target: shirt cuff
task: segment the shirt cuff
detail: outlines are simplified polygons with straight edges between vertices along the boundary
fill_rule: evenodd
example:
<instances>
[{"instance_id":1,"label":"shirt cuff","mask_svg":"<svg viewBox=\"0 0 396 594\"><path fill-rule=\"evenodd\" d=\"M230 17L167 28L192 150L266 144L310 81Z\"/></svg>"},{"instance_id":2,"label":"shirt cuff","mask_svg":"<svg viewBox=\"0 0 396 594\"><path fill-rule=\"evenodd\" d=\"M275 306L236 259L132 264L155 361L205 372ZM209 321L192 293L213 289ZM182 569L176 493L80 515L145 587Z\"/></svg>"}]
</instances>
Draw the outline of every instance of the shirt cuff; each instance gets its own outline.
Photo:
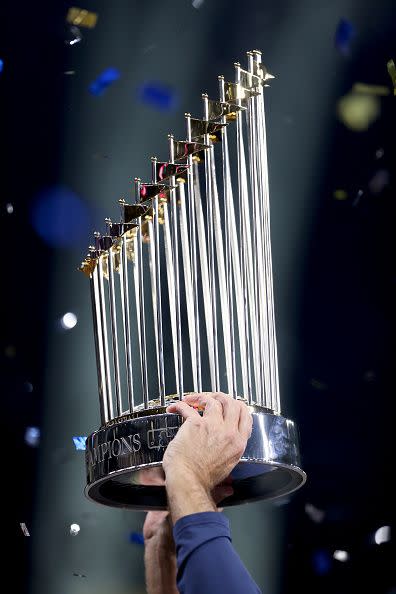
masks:
<instances>
[{"instance_id":1,"label":"shirt cuff","mask_svg":"<svg viewBox=\"0 0 396 594\"><path fill-rule=\"evenodd\" d=\"M221 537L231 540L229 521L224 515L219 512L202 512L200 513L192 514L182 517L176 523L173 529L173 533L176 547L178 567L181 568L189 555L197 548L206 542Z\"/></svg>"}]
</instances>

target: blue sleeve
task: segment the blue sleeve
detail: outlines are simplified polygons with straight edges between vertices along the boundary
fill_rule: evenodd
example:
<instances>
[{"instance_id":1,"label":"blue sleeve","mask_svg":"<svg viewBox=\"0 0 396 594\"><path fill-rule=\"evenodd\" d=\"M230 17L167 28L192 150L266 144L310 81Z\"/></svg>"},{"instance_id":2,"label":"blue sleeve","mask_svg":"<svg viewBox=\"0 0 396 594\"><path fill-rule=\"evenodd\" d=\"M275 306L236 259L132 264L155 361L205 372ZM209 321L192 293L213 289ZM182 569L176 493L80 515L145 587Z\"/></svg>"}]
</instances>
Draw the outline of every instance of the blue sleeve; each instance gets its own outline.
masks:
<instances>
[{"instance_id":1,"label":"blue sleeve","mask_svg":"<svg viewBox=\"0 0 396 594\"><path fill-rule=\"evenodd\" d=\"M177 586L180 594L217 594L222 591L228 594L260 594L260 590L251 577L232 545L228 519L219 512L204 512L185 516L177 521L173 530L176 547L178 571L177 576Z\"/></svg>"}]
</instances>

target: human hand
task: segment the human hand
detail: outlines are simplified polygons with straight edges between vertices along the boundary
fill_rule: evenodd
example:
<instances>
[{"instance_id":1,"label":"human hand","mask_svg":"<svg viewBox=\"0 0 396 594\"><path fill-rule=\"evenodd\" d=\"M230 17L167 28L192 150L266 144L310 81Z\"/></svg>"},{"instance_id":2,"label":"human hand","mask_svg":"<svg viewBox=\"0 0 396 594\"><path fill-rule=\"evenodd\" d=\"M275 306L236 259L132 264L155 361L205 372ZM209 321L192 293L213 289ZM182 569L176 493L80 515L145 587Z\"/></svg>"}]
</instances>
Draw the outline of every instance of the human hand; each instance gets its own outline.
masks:
<instances>
[{"instance_id":1,"label":"human hand","mask_svg":"<svg viewBox=\"0 0 396 594\"><path fill-rule=\"evenodd\" d=\"M199 484L207 494L220 485L223 489L223 497L232 494L232 489L223 483L240 459L244 451L252 429L252 416L246 404L222 393L187 394L182 401L173 403L167 407L167 412L179 414L183 417L184 422L173 439L167 447L163 460L163 468L165 472L167 485L172 481ZM194 407L205 407L202 417Z\"/></svg>"}]
</instances>

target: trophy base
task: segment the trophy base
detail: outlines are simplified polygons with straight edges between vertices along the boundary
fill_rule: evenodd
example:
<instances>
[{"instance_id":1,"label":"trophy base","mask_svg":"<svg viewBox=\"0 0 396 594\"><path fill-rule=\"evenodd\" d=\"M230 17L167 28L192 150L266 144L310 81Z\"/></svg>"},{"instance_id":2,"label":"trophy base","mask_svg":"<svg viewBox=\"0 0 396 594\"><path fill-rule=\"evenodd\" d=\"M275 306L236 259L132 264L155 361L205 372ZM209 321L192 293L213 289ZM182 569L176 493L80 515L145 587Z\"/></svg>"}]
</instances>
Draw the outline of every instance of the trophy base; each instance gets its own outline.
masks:
<instances>
[{"instance_id":1,"label":"trophy base","mask_svg":"<svg viewBox=\"0 0 396 594\"><path fill-rule=\"evenodd\" d=\"M167 508L164 473L162 469L162 460L166 447L182 424L182 419L179 415L166 413L165 408L157 407L117 418L88 437L86 444L87 485L84 491L88 499L105 505L136 510L163 510ZM257 406L251 406L253 421L252 433L242 458L231 474L234 494L221 502L222 507L262 500L268 500L286 496L304 484L307 475L301 470L297 429L294 422Z\"/></svg>"}]
</instances>

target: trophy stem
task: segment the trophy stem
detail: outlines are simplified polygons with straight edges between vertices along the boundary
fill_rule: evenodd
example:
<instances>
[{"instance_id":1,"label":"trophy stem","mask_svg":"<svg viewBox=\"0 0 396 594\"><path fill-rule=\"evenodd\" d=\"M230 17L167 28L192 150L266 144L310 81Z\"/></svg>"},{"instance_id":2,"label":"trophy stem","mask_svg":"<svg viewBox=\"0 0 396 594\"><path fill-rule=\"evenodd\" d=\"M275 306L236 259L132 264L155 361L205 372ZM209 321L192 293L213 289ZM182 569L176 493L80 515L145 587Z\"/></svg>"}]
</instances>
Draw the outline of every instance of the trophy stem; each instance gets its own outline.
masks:
<instances>
[{"instance_id":1,"label":"trophy stem","mask_svg":"<svg viewBox=\"0 0 396 594\"><path fill-rule=\"evenodd\" d=\"M122 238L121 247L120 276L120 282L121 300L123 319L124 342L126 369L128 396L129 412L134 412L134 398L133 381L132 360L131 343L130 324L129 301L128 269L127 250L127 238L125 234Z\"/></svg>"}]
</instances>

